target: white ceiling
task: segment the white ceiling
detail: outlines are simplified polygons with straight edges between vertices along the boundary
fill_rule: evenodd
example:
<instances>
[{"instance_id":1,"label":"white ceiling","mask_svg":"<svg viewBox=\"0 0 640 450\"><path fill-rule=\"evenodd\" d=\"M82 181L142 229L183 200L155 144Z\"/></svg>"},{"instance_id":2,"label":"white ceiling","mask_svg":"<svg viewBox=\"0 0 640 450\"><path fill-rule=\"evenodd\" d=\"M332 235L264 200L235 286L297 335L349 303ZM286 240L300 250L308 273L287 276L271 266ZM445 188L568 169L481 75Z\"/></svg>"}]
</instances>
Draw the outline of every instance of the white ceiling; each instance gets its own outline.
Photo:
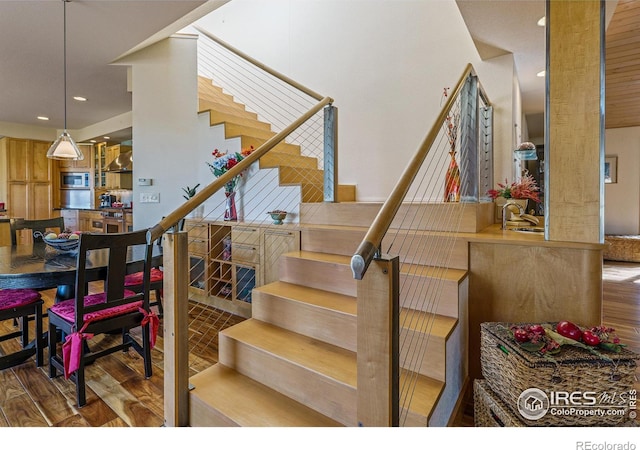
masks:
<instances>
[{"instance_id":1,"label":"white ceiling","mask_svg":"<svg viewBox=\"0 0 640 450\"><path fill-rule=\"evenodd\" d=\"M67 3L67 97L78 95L89 98L85 103L67 100L67 128L74 130L108 119L131 110L131 93L126 91L126 67L108 65L141 43L158 40L175 32L229 0L74 0ZM64 121L63 74L63 0L18 0L0 2L0 121L61 129ZM522 92L523 109L526 114L542 114L544 107L544 79L536 77L536 73L545 68L545 31L535 23L545 13L545 0L456 0L461 12L482 57L486 58L506 53L513 53ZM37 120L37 115L49 116L48 123Z\"/></svg>"}]
</instances>

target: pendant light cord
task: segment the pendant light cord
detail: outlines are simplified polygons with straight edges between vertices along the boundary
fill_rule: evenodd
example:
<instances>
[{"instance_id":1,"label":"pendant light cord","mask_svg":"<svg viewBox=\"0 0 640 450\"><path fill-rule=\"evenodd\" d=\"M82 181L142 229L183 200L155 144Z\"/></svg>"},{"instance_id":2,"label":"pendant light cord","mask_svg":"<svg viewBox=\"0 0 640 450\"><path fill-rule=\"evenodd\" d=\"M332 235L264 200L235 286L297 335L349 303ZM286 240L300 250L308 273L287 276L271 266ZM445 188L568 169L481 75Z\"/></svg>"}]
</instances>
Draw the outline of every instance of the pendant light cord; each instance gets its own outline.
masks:
<instances>
[{"instance_id":1,"label":"pendant light cord","mask_svg":"<svg viewBox=\"0 0 640 450\"><path fill-rule=\"evenodd\" d=\"M67 129L67 66L66 43L66 4L68 0L62 0L64 5L63 6L63 64L64 92L64 131L68 130Z\"/></svg>"}]
</instances>

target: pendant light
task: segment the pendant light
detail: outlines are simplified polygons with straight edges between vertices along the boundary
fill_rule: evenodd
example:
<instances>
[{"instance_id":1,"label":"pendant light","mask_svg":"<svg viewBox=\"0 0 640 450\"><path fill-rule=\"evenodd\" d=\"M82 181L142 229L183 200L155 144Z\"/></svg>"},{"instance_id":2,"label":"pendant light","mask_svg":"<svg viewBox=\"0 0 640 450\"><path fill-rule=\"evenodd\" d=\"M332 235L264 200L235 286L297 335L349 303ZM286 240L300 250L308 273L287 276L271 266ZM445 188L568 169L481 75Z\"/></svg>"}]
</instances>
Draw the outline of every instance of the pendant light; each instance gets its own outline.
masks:
<instances>
[{"instance_id":1,"label":"pendant light","mask_svg":"<svg viewBox=\"0 0 640 450\"><path fill-rule=\"evenodd\" d=\"M67 130L67 78L66 74L67 70L66 63L66 3L71 0L62 0L63 4L63 49L64 71L64 129L61 135L56 140L49 149L46 156L51 159L78 160L82 160L84 156L70 135Z\"/></svg>"}]
</instances>

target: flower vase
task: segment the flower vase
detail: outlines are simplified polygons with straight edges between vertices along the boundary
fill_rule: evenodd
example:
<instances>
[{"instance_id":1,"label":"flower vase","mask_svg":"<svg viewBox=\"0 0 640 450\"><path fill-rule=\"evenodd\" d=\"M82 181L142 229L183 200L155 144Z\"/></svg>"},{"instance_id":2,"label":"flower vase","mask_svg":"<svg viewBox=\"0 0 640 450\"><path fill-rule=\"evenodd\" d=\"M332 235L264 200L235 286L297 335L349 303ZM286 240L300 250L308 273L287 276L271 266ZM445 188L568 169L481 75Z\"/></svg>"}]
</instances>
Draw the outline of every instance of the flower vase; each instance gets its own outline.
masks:
<instances>
[{"instance_id":1,"label":"flower vase","mask_svg":"<svg viewBox=\"0 0 640 450\"><path fill-rule=\"evenodd\" d=\"M234 191L228 192L230 191L225 191L226 198L225 203L225 208L224 221L237 221L237 212L235 200L235 196L236 192Z\"/></svg>"},{"instance_id":2,"label":"flower vase","mask_svg":"<svg viewBox=\"0 0 640 450\"><path fill-rule=\"evenodd\" d=\"M460 170L455 158L455 151L449 152L451 159L450 164L446 173L445 179L445 183L444 202L460 202Z\"/></svg>"}]
</instances>

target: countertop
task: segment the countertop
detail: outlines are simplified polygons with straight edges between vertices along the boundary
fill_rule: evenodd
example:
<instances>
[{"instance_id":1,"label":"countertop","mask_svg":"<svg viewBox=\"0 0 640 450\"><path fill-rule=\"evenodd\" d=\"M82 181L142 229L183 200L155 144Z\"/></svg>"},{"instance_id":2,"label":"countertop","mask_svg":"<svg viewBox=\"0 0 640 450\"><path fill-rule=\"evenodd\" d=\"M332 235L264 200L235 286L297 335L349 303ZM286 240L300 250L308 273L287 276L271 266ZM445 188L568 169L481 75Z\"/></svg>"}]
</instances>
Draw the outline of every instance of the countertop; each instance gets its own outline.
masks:
<instances>
[{"instance_id":1,"label":"countertop","mask_svg":"<svg viewBox=\"0 0 640 450\"><path fill-rule=\"evenodd\" d=\"M128 208L121 207L121 208L108 207L110 208L54 208L54 210L59 211L65 210L74 211L85 211L98 212L107 211L128 212L126 213L132 212L132 208L128 207Z\"/></svg>"}]
</instances>

